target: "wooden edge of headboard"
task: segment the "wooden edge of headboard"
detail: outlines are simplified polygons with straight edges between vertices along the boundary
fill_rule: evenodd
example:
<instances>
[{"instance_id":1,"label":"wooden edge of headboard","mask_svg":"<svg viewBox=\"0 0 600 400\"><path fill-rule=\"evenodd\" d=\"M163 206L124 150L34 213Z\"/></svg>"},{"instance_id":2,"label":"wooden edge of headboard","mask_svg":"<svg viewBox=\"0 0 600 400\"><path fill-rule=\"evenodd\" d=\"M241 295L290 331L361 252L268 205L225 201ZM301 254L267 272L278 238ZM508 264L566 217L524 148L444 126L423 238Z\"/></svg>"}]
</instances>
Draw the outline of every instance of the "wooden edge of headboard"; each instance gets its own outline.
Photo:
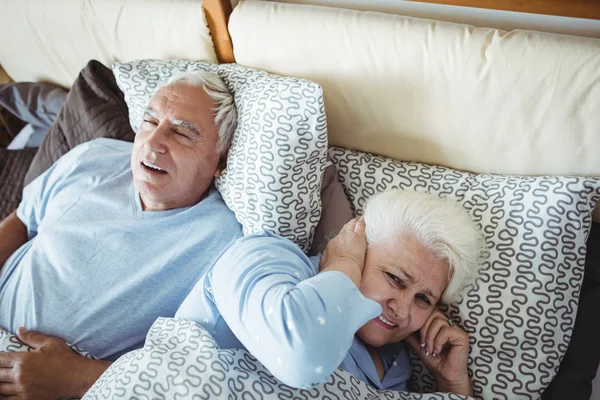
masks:
<instances>
[{"instance_id":1,"label":"wooden edge of headboard","mask_svg":"<svg viewBox=\"0 0 600 400\"><path fill-rule=\"evenodd\" d=\"M8 83L13 81L10 77L2 67L0 64L0 84L3 84Z\"/></svg>"},{"instance_id":2,"label":"wooden edge of headboard","mask_svg":"<svg viewBox=\"0 0 600 400\"><path fill-rule=\"evenodd\" d=\"M230 0L203 0L202 5L204 9L209 28L213 41L217 58L220 63L234 63L235 59L233 51L233 47L230 35L229 36L228 25L229 17L232 11L232 6Z\"/></svg>"},{"instance_id":3,"label":"wooden edge of headboard","mask_svg":"<svg viewBox=\"0 0 600 400\"><path fill-rule=\"evenodd\" d=\"M529 13L592 19L600 19L600 1L594 0L529 0L525 1L521 0L411 0L411 1L449 5L491 9Z\"/></svg>"}]
</instances>

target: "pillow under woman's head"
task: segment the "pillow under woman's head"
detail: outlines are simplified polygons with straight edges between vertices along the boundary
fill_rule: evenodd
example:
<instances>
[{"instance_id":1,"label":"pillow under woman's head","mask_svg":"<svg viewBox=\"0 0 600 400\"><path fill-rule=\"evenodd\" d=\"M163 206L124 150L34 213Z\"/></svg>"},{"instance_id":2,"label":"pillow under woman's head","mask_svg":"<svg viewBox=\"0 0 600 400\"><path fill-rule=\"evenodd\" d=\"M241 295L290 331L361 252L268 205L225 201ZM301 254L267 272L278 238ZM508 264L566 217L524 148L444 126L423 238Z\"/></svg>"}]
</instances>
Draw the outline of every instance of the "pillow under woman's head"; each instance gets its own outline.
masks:
<instances>
[{"instance_id":1,"label":"pillow under woman's head","mask_svg":"<svg viewBox=\"0 0 600 400\"><path fill-rule=\"evenodd\" d=\"M448 305L446 313L470 335L469 369L476 398L538 398L554 377L571 339L584 272L586 244L592 221L592 212L600 196L600 179L549 176L534 177L470 174L438 166L398 161L389 158L332 147L329 153L339 172L340 180L346 191L356 214L361 214L367 199L376 193L392 189L421 191L452 199L460 204L478 226L487 245L482 267L472 289L465 292L460 301ZM415 356L413 360L413 383L419 391L433 391L436 382Z\"/></svg>"}]
</instances>

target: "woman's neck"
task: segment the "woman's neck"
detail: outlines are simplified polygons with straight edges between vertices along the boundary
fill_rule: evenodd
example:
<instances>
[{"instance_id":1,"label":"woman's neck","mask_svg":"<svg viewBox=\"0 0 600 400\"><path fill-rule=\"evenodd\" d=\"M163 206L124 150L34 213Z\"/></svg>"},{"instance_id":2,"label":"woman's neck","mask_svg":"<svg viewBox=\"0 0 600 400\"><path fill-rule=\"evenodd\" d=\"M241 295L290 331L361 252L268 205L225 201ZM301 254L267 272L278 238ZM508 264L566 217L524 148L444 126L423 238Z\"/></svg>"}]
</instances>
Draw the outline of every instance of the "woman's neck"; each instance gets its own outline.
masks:
<instances>
[{"instance_id":1,"label":"woman's neck","mask_svg":"<svg viewBox=\"0 0 600 400\"><path fill-rule=\"evenodd\" d=\"M380 353L378 348L372 346L365 343L365 347L366 347L371 357L375 367L378 376L380 381L384 380L383 379L384 373L384 368Z\"/></svg>"}]
</instances>

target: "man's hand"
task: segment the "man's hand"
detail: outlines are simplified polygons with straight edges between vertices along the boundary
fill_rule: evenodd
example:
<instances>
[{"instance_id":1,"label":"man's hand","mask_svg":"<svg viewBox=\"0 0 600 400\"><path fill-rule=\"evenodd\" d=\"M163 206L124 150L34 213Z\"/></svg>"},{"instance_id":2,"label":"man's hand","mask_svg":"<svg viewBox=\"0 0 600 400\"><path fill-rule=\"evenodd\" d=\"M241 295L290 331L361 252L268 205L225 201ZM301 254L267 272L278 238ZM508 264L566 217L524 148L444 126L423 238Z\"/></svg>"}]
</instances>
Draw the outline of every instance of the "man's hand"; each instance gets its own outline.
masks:
<instances>
[{"instance_id":1,"label":"man's hand","mask_svg":"<svg viewBox=\"0 0 600 400\"><path fill-rule=\"evenodd\" d=\"M62 340L35 332L19 328L17 336L20 341L34 349L28 352L0 352L0 396L8 396L21 399L56 399L82 396L108 367L111 362L89 360L77 354Z\"/></svg>"},{"instance_id":2,"label":"man's hand","mask_svg":"<svg viewBox=\"0 0 600 400\"><path fill-rule=\"evenodd\" d=\"M436 308L432 313L420 331L420 340L415 334L406 338L406 342L413 348L428 369L435 375L438 388L441 391L472 396L472 388L467 369L469 346L469 336L457 325L451 325L447 317Z\"/></svg>"},{"instance_id":3,"label":"man's hand","mask_svg":"<svg viewBox=\"0 0 600 400\"><path fill-rule=\"evenodd\" d=\"M367 244L365 232L366 225L363 217L359 217L350 221L344 225L339 234L328 243L320 261L319 268L320 272L331 271L339 271L344 273L353 280L357 287L360 287L361 280L367 248Z\"/></svg>"}]
</instances>

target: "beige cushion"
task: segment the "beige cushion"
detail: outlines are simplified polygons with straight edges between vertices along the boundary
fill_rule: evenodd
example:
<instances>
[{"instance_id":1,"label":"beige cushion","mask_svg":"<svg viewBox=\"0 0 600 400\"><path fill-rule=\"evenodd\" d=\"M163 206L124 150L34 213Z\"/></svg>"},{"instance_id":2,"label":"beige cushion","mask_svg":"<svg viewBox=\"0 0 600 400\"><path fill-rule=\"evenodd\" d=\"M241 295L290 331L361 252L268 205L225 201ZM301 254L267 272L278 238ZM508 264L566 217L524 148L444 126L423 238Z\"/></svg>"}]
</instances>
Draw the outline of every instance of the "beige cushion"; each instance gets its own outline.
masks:
<instances>
[{"instance_id":1,"label":"beige cushion","mask_svg":"<svg viewBox=\"0 0 600 400\"><path fill-rule=\"evenodd\" d=\"M232 14L229 25L237 63L278 73L303 77L320 83L324 89L330 144L388 156L398 159L431 163L474 172L539 175L600 175L600 40L527 31L503 31L380 13L345 10L315 6L256 1L241 1Z\"/></svg>"},{"instance_id":2,"label":"beige cushion","mask_svg":"<svg viewBox=\"0 0 600 400\"><path fill-rule=\"evenodd\" d=\"M433 163L469 171L517 174L555 174L600 175L600 51L600 40L526 31L505 31L393 15L310 6L250 1L242 1L231 16L230 27L237 63L262 68L277 73L309 78L322 84L325 92L331 144L383 154L399 159Z\"/></svg>"},{"instance_id":3,"label":"beige cushion","mask_svg":"<svg viewBox=\"0 0 600 400\"><path fill-rule=\"evenodd\" d=\"M7 0L2 2L2 15L6 17L0 25L0 37L11 40L0 40L0 64L15 81L50 81L67 87L71 85L80 71L90 59L95 59L110 67L112 62L146 58L204 60L216 63L216 57L200 0L147 0L139 1L117 0L91 0L87 1L71 0L29 1Z\"/></svg>"}]
</instances>

